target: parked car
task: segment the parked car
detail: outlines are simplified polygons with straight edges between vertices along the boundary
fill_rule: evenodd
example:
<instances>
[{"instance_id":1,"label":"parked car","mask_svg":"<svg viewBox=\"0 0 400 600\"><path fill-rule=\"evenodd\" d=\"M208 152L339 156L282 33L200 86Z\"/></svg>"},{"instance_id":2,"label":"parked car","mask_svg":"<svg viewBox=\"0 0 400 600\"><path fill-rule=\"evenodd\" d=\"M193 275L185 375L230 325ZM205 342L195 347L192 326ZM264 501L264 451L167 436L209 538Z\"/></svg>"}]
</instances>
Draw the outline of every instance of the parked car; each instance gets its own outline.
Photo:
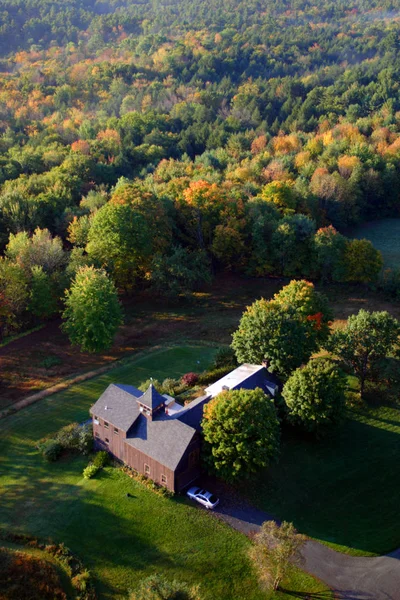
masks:
<instances>
[{"instance_id":1,"label":"parked car","mask_svg":"<svg viewBox=\"0 0 400 600\"><path fill-rule=\"evenodd\" d=\"M205 490L198 487L193 487L188 490L187 495L191 499L196 501L203 505L207 509L213 509L219 504L219 500L216 496L209 492Z\"/></svg>"}]
</instances>

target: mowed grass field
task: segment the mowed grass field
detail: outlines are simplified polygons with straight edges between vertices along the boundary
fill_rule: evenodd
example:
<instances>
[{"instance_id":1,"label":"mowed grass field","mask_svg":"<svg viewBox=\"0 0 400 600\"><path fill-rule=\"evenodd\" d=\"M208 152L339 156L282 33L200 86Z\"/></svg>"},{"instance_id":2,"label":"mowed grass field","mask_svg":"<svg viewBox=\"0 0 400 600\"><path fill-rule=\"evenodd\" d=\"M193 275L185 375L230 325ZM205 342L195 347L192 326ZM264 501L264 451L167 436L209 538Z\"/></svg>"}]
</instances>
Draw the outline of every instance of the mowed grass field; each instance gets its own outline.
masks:
<instances>
[{"instance_id":1,"label":"mowed grass field","mask_svg":"<svg viewBox=\"0 0 400 600\"><path fill-rule=\"evenodd\" d=\"M338 550L357 555L380 554L386 553L400 546L400 522L398 517L400 490L400 406L379 406L349 411L347 420L327 438L315 440L290 432L284 432L279 463L260 476L244 490L255 504L281 519L293 522L298 529L309 536L329 544Z\"/></svg>"},{"instance_id":2,"label":"mowed grass field","mask_svg":"<svg viewBox=\"0 0 400 600\"><path fill-rule=\"evenodd\" d=\"M400 267L400 218L387 218L363 224L349 231L348 236L360 239L365 238L371 241L376 248L381 251L384 261L384 266L392 268Z\"/></svg>"},{"instance_id":3,"label":"mowed grass field","mask_svg":"<svg viewBox=\"0 0 400 600\"><path fill-rule=\"evenodd\" d=\"M206 368L211 363L215 348L194 345L151 353L130 364L44 400L0 421L0 527L32 534L42 538L50 537L65 544L82 559L95 578L100 599L126 599L129 592L141 578L156 572L193 584L200 583L203 600L256 600L270 597L281 600L297 597L332 597L324 584L295 569L283 586L288 592L270 596L260 589L247 557L250 541L204 511L189 503L184 497L162 498L135 482L113 467L106 468L94 480L84 480L81 472L89 459L80 456L65 458L55 463L46 463L36 449L34 444L42 437L73 421L82 421L88 418L88 409L110 382L139 384L151 376L160 379Z\"/></svg>"}]
</instances>

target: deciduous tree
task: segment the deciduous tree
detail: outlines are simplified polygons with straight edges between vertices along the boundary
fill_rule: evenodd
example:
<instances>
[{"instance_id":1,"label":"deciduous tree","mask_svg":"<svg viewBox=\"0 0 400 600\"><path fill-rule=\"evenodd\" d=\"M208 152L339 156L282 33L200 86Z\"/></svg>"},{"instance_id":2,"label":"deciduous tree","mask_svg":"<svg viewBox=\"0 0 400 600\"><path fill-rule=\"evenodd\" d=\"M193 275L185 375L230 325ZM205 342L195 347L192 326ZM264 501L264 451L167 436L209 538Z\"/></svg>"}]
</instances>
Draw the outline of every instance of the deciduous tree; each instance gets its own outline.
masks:
<instances>
[{"instance_id":1,"label":"deciduous tree","mask_svg":"<svg viewBox=\"0 0 400 600\"><path fill-rule=\"evenodd\" d=\"M279 424L273 400L269 399L261 389L251 390L242 389L223 392L205 406L202 424L205 443L204 453L206 462L210 470L228 481L249 477L263 467L267 467L276 460L279 452L279 441L280 437Z\"/></svg>"},{"instance_id":2,"label":"deciduous tree","mask_svg":"<svg viewBox=\"0 0 400 600\"><path fill-rule=\"evenodd\" d=\"M83 351L97 352L107 349L111 344L118 327L122 321L121 310L116 290L114 285L103 270L96 269L92 267L82 267L78 271L70 289L66 291L63 329L67 334L72 344L79 345Z\"/></svg>"},{"instance_id":3,"label":"deciduous tree","mask_svg":"<svg viewBox=\"0 0 400 600\"><path fill-rule=\"evenodd\" d=\"M292 523L284 521L279 525L274 521L266 521L262 524L260 532L255 535L254 544L250 551L250 557L258 572L261 584L268 589L277 590L292 565L302 565L302 559L301 550L306 540L305 536L298 534Z\"/></svg>"},{"instance_id":4,"label":"deciduous tree","mask_svg":"<svg viewBox=\"0 0 400 600\"><path fill-rule=\"evenodd\" d=\"M309 432L320 434L327 430L331 426L337 424L343 416L345 405L345 378L335 363L329 359L312 360L305 366L294 371L285 384L282 393L287 409L287 417L290 423L297 425Z\"/></svg>"},{"instance_id":5,"label":"deciduous tree","mask_svg":"<svg viewBox=\"0 0 400 600\"><path fill-rule=\"evenodd\" d=\"M269 361L271 370L276 371L286 377L295 369L309 360L310 356L318 349L318 343L315 326L313 322L304 318L300 318L296 310L290 307L286 308L274 302L261 299L249 306L243 314L237 330L233 335L232 347L235 351L238 361L259 364L265 359Z\"/></svg>"},{"instance_id":6,"label":"deciduous tree","mask_svg":"<svg viewBox=\"0 0 400 600\"><path fill-rule=\"evenodd\" d=\"M360 394L364 396L365 382L376 362L388 356L398 348L400 332L400 323L386 311L372 313L362 309L357 315L351 315L344 329L334 331L326 347L342 359L354 371L360 382Z\"/></svg>"}]
</instances>

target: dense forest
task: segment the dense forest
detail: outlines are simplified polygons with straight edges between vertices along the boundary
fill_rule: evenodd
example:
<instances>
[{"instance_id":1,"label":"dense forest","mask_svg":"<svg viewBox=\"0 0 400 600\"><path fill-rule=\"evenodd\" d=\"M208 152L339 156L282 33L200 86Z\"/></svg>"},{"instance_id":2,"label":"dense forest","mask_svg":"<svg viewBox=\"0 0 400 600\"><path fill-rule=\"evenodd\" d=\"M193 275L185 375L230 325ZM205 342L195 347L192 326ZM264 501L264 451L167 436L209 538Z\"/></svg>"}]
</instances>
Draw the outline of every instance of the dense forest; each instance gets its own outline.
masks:
<instances>
[{"instance_id":1,"label":"dense forest","mask_svg":"<svg viewBox=\"0 0 400 600\"><path fill-rule=\"evenodd\" d=\"M365 240L348 240L343 234L347 227L372 219L400 214L400 14L397 1L355 0L346 3L322 0L316 5L303 0L230 0L222 4L213 0L132 3L127 0L2 0L0 12L0 309L0 335L7 335L60 312L63 298L81 267L103 268L122 294L145 286L172 298L205 282L218 270L229 269L257 276L275 275L300 276L336 282L376 282L400 298L400 272L382 269L381 255Z\"/></svg>"}]
</instances>

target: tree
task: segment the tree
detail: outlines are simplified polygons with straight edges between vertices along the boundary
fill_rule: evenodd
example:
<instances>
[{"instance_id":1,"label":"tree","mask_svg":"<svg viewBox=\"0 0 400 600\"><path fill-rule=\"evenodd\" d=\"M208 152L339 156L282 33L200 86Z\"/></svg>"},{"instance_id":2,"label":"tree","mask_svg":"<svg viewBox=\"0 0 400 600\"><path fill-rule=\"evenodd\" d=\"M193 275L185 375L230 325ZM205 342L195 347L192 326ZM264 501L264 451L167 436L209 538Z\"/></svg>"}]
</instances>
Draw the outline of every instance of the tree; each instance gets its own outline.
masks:
<instances>
[{"instance_id":1,"label":"tree","mask_svg":"<svg viewBox=\"0 0 400 600\"><path fill-rule=\"evenodd\" d=\"M376 279L383 266L383 260L380 251L376 250L371 242L365 239L355 239L347 242L344 259L347 273L346 278L347 281L364 283L368 283Z\"/></svg>"},{"instance_id":2,"label":"tree","mask_svg":"<svg viewBox=\"0 0 400 600\"><path fill-rule=\"evenodd\" d=\"M115 286L109 279L104 271L90 267L82 267L78 271L70 289L66 291L65 308L63 315L64 322L62 327L69 337L71 343L79 345L83 351L98 352L107 349L111 344L118 327L122 322L121 311Z\"/></svg>"},{"instance_id":3,"label":"tree","mask_svg":"<svg viewBox=\"0 0 400 600\"><path fill-rule=\"evenodd\" d=\"M321 228L317 231L314 237L314 244L318 274L322 281L333 281L337 282L345 280L346 268L344 257L346 246L346 238L335 230L333 226Z\"/></svg>"},{"instance_id":4,"label":"tree","mask_svg":"<svg viewBox=\"0 0 400 600\"><path fill-rule=\"evenodd\" d=\"M166 297L176 298L181 294L185 294L195 289L200 285L211 281L210 267L205 252L201 251L195 252L190 252L182 247L178 246L173 249L172 255L164 255L158 252L152 260L150 280L153 288L157 293Z\"/></svg>"},{"instance_id":5,"label":"tree","mask_svg":"<svg viewBox=\"0 0 400 600\"><path fill-rule=\"evenodd\" d=\"M313 262L313 238L315 231L315 222L303 214L294 214L296 215L286 216L281 220L272 236L272 241L278 272L284 275L290 276L303 275L312 271L311 266Z\"/></svg>"},{"instance_id":6,"label":"tree","mask_svg":"<svg viewBox=\"0 0 400 600\"><path fill-rule=\"evenodd\" d=\"M278 208L284 212L294 212L297 203L297 199L293 187L293 182L277 181L273 181L264 186L261 194L264 200L275 203Z\"/></svg>"},{"instance_id":7,"label":"tree","mask_svg":"<svg viewBox=\"0 0 400 600\"><path fill-rule=\"evenodd\" d=\"M130 593L129 600L201 600L198 586L190 586L177 580L169 581L160 575L152 575L141 581L136 589Z\"/></svg>"},{"instance_id":8,"label":"tree","mask_svg":"<svg viewBox=\"0 0 400 600\"><path fill-rule=\"evenodd\" d=\"M248 362L259 365L265 358L269 361L271 370L287 376L302 364L308 361L311 356L318 348L318 343L314 322L300 317L294 308L282 306L278 302L261 299L253 303L243 314L237 330L233 335L232 347L235 351L238 362Z\"/></svg>"},{"instance_id":9,"label":"tree","mask_svg":"<svg viewBox=\"0 0 400 600\"><path fill-rule=\"evenodd\" d=\"M65 265L66 257L61 240L58 236L53 238L48 230L37 228L31 238L26 231L15 234L11 234L5 253L8 258L17 263L29 274L33 266L41 266L45 272L51 273Z\"/></svg>"},{"instance_id":10,"label":"tree","mask_svg":"<svg viewBox=\"0 0 400 600\"><path fill-rule=\"evenodd\" d=\"M365 382L372 369L380 359L385 358L395 351L399 343L400 329L400 323L386 311L376 312L369 312L362 309L357 315L351 315L344 329L335 331L332 335L326 348L342 359L345 364L352 368L360 382L360 395L364 397Z\"/></svg>"},{"instance_id":11,"label":"tree","mask_svg":"<svg viewBox=\"0 0 400 600\"><path fill-rule=\"evenodd\" d=\"M265 521L262 525L260 531L254 536L254 545L250 550L250 557L259 574L260 582L268 589L277 590L292 565L301 565L302 560L301 550L306 540L305 536L298 534L292 523L284 521L279 525L274 521Z\"/></svg>"},{"instance_id":12,"label":"tree","mask_svg":"<svg viewBox=\"0 0 400 600\"><path fill-rule=\"evenodd\" d=\"M90 259L96 261L111 274L117 285L128 288L132 286L137 275L147 263L151 254L152 246L152 232L143 215L126 204L115 204L109 202L94 214L91 221L91 225L88 235L88 242L86 249Z\"/></svg>"},{"instance_id":13,"label":"tree","mask_svg":"<svg viewBox=\"0 0 400 600\"><path fill-rule=\"evenodd\" d=\"M205 460L210 470L228 481L232 481L250 476L261 468L269 466L278 457L280 435L278 419L273 401L267 397L259 387L254 390L242 389L222 392L205 406L202 424L205 445L204 450Z\"/></svg>"},{"instance_id":14,"label":"tree","mask_svg":"<svg viewBox=\"0 0 400 600\"><path fill-rule=\"evenodd\" d=\"M294 425L298 425L310 433L320 433L330 426L338 423L343 415L345 407L345 378L335 363L327 358L320 360L311 360L305 367L295 370L285 384L282 393L287 409L287 420Z\"/></svg>"},{"instance_id":15,"label":"tree","mask_svg":"<svg viewBox=\"0 0 400 600\"><path fill-rule=\"evenodd\" d=\"M30 286L30 294L29 309L37 318L47 318L53 315L57 309L57 303L53 293L53 288L52 283L48 274L46 274L41 266L33 266L32 270Z\"/></svg>"},{"instance_id":16,"label":"tree","mask_svg":"<svg viewBox=\"0 0 400 600\"><path fill-rule=\"evenodd\" d=\"M7 335L14 330L17 330L21 325L21 316L27 307L29 295L27 278L22 267L4 258L0 258L0 335Z\"/></svg>"},{"instance_id":17,"label":"tree","mask_svg":"<svg viewBox=\"0 0 400 600\"><path fill-rule=\"evenodd\" d=\"M330 331L329 324L333 319L333 313L329 305L327 297L323 294L315 290L314 284L305 280L293 280L274 295L274 301L286 309L294 309L300 319L308 321L313 324L315 335L320 344L327 339Z\"/></svg>"}]
</instances>

